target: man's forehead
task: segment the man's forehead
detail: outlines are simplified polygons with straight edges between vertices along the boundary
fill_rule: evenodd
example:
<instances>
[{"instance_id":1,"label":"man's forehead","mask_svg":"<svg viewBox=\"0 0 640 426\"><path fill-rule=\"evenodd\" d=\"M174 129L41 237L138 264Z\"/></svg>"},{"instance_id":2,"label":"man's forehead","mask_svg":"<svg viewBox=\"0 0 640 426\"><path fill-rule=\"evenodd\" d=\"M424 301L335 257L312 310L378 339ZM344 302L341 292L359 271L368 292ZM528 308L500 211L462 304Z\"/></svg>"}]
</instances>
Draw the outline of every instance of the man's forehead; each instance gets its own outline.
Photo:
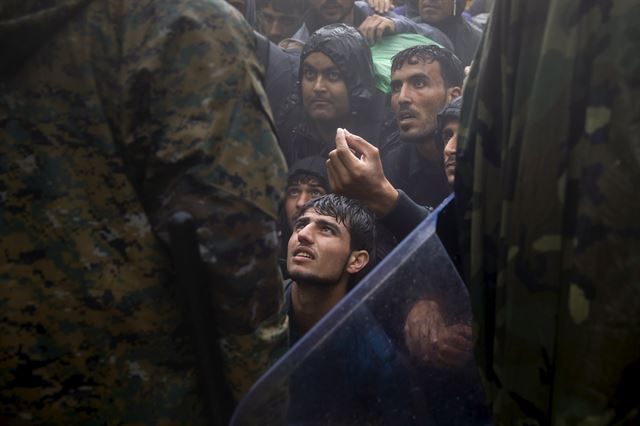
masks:
<instances>
[{"instance_id":1,"label":"man's forehead","mask_svg":"<svg viewBox=\"0 0 640 426\"><path fill-rule=\"evenodd\" d=\"M313 51L306 56L303 62L303 66L311 67L317 69L324 69L333 68L337 69L337 66L329 56L322 52L318 51Z\"/></svg>"},{"instance_id":2,"label":"man's forehead","mask_svg":"<svg viewBox=\"0 0 640 426\"><path fill-rule=\"evenodd\" d=\"M320 213L316 210L314 208L310 208L303 212L298 218L306 218L313 222L317 221L321 221L334 224L341 228L347 229L346 227L342 222L338 221L335 217L327 215Z\"/></svg>"},{"instance_id":3,"label":"man's forehead","mask_svg":"<svg viewBox=\"0 0 640 426\"><path fill-rule=\"evenodd\" d=\"M305 186L318 187L322 187L322 185L317 177L307 177L303 178L297 179L288 185L288 187L300 187Z\"/></svg>"},{"instance_id":4,"label":"man's forehead","mask_svg":"<svg viewBox=\"0 0 640 426\"><path fill-rule=\"evenodd\" d=\"M393 80L406 79L419 74L424 74L432 78L437 77L442 78L440 65L438 61L428 61L415 56L409 59L406 63L396 70L392 71L391 78Z\"/></svg>"}]
</instances>

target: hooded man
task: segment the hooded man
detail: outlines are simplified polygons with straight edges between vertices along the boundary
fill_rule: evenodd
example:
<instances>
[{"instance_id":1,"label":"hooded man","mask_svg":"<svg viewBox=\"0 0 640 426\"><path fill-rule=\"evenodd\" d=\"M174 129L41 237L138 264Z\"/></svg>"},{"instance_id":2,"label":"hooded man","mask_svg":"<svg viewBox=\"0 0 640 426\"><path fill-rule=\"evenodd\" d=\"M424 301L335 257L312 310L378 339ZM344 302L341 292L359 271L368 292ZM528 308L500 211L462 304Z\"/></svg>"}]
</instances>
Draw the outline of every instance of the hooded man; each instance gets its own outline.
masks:
<instances>
[{"instance_id":1,"label":"hooded man","mask_svg":"<svg viewBox=\"0 0 640 426\"><path fill-rule=\"evenodd\" d=\"M462 15L466 2L465 0L416 0L412 0L408 5L408 16L415 16L416 22L428 24L440 30L450 39L453 44L455 54L460 59L464 66L468 66L472 61L479 44L482 37L482 31L473 25L466 21Z\"/></svg>"},{"instance_id":2,"label":"hooded man","mask_svg":"<svg viewBox=\"0 0 640 426\"><path fill-rule=\"evenodd\" d=\"M363 36L355 29L344 24L335 24L320 29L308 40L301 53L299 73L299 93L291 99L280 119L278 129L282 149L289 165L302 158L313 155L325 156L335 146L335 133L337 128L346 127L367 135L369 140L376 144L378 139L384 111L384 95L375 88L371 55L369 47Z\"/></svg>"}]
</instances>

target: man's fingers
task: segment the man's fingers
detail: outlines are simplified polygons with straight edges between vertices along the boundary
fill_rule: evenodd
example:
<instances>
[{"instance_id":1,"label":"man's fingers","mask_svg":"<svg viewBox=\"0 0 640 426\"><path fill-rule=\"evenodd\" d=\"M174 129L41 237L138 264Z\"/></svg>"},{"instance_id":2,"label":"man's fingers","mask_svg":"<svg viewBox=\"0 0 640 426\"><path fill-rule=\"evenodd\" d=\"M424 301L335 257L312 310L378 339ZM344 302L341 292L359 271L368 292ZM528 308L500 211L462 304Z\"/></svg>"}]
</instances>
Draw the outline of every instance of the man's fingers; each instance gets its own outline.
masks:
<instances>
[{"instance_id":1,"label":"man's fingers","mask_svg":"<svg viewBox=\"0 0 640 426\"><path fill-rule=\"evenodd\" d=\"M339 128L336 131L336 139L335 137L336 147L338 149L342 148L349 149L346 139L345 129Z\"/></svg>"},{"instance_id":2,"label":"man's fingers","mask_svg":"<svg viewBox=\"0 0 640 426\"><path fill-rule=\"evenodd\" d=\"M348 130L344 129L345 139L349 147L365 155L365 157L371 158L377 156L379 156L378 149L362 138L349 132Z\"/></svg>"},{"instance_id":3,"label":"man's fingers","mask_svg":"<svg viewBox=\"0 0 640 426\"><path fill-rule=\"evenodd\" d=\"M335 149L329 153L329 159L327 162L327 168L328 172L332 173L335 181L338 187L344 189L345 186L351 183L352 179L352 174L350 171L353 166L350 162L354 161L358 161L349 148L347 147L344 149ZM347 160L345 164L345 156Z\"/></svg>"}]
</instances>

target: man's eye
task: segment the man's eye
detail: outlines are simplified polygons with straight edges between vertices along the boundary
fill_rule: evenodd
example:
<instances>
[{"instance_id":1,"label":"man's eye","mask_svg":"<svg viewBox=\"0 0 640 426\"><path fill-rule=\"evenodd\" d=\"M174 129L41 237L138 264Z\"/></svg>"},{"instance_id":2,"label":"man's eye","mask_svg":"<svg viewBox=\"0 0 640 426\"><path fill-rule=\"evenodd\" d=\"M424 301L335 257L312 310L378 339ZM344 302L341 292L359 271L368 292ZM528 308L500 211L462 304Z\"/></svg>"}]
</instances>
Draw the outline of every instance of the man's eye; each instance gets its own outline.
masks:
<instances>
[{"instance_id":1,"label":"man's eye","mask_svg":"<svg viewBox=\"0 0 640 426\"><path fill-rule=\"evenodd\" d=\"M400 84L393 84L392 82L391 87L391 91L392 93L396 93L400 92L401 86Z\"/></svg>"},{"instance_id":2,"label":"man's eye","mask_svg":"<svg viewBox=\"0 0 640 426\"><path fill-rule=\"evenodd\" d=\"M417 79L414 83L414 86L417 88L422 88L426 86L426 80L422 79L418 80Z\"/></svg>"},{"instance_id":3,"label":"man's eye","mask_svg":"<svg viewBox=\"0 0 640 426\"><path fill-rule=\"evenodd\" d=\"M325 194L322 191L318 190L313 190L311 191L311 195L313 198L317 198Z\"/></svg>"},{"instance_id":4,"label":"man's eye","mask_svg":"<svg viewBox=\"0 0 640 426\"><path fill-rule=\"evenodd\" d=\"M324 234L325 233L333 235L334 233L334 232L333 228L325 226L326 227L322 227L321 230Z\"/></svg>"},{"instance_id":5,"label":"man's eye","mask_svg":"<svg viewBox=\"0 0 640 426\"><path fill-rule=\"evenodd\" d=\"M327 74L327 76L329 81L335 82L341 80L341 76L339 72L335 71L332 71Z\"/></svg>"},{"instance_id":6,"label":"man's eye","mask_svg":"<svg viewBox=\"0 0 640 426\"><path fill-rule=\"evenodd\" d=\"M301 192L297 189L289 189L287 192L287 196L290 198L298 197L300 193Z\"/></svg>"},{"instance_id":7,"label":"man's eye","mask_svg":"<svg viewBox=\"0 0 640 426\"><path fill-rule=\"evenodd\" d=\"M313 70L307 69L306 68L303 72L303 75L304 79L309 80L314 80L316 75L316 74Z\"/></svg>"},{"instance_id":8,"label":"man's eye","mask_svg":"<svg viewBox=\"0 0 640 426\"><path fill-rule=\"evenodd\" d=\"M449 130L444 130L442 134L442 137L445 142L450 140L454 135L453 131Z\"/></svg>"}]
</instances>

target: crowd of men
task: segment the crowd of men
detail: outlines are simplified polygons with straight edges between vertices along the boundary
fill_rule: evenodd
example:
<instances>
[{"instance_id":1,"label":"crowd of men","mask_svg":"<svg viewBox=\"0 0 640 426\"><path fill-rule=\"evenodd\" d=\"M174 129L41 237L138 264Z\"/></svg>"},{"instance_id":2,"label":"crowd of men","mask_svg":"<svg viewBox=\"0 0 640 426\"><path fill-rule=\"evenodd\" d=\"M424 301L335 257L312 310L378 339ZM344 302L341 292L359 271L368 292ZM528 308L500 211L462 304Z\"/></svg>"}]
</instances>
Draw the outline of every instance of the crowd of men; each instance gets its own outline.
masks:
<instances>
[{"instance_id":1,"label":"crowd of men","mask_svg":"<svg viewBox=\"0 0 640 426\"><path fill-rule=\"evenodd\" d=\"M634 402L618 392L635 387L630 378L618 384L599 376L592 381L600 400L571 388L586 404L558 402L544 371L554 371L545 345L524 368L544 358L548 370L534 369L504 379L489 348L512 335L496 333L496 287L505 286L502 259L519 261L516 275L537 298L541 293L529 281L554 262L529 266L518 242L503 247L505 236L496 212L515 201L510 184L491 175L494 168L516 173L520 139L499 155L485 142L509 127L496 118L502 110L478 85L491 78L476 65L518 56L509 44L496 42L529 12L537 19L530 39L543 46L539 28L559 26L543 5L508 8L507 2L472 0L408 0L402 5L383 0L228 0L231 5L218 0L57 0L46 2L9 0L0 10L4 57L0 65L0 179L1 219L0 424L214 424L227 422L232 408L267 369L306 333L456 188L461 234L457 261L462 275L476 293L476 346L482 375L497 424L563 424L564 419L591 419L596 424L637 419ZM437 301L419 297L403 320L403 343L409 356L440 368L461 369L472 364L474 341L470 324L444 324ZM603 299L598 299L587 267L567 280L572 290L559 290L576 325L597 321ZM608 105L585 113L587 119L562 122L569 132L584 129L595 145L611 117L606 111L622 91L594 89L594 98L563 106ZM614 369L639 379L634 343L616 343L621 357L602 355ZM637 176L637 160L622 179L608 165L590 168L593 202L602 174L626 190ZM399 406L411 398L397 382L395 365L378 366L384 387ZM550 231L530 243L546 255L566 246ZM624 274L612 266L605 280L637 278L637 258L625 256ZM607 9L601 18L613 35L625 28L624 13ZM495 90L497 98L508 103L512 72L523 70L500 63L505 83ZM585 10L569 1L571 25L590 28ZM384 411L371 413L373 422L404 424L409 421ZM340 352L351 363L345 371L359 377L366 360ZM506 198L486 196L486 183L496 181ZM583 181L575 167L552 182ZM597 51L610 38L566 50ZM524 114L512 120L524 129L515 138L530 139ZM545 392L529 393L516 377L525 377ZM494 20L489 48L483 38L492 7ZM562 152L561 171L571 161L574 145ZM357 332L344 340L366 346L371 343ZM615 234L638 238L631 222ZM624 145L625 161L636 161L638 151ZM579 327L576 339L584 350L588 333ZM623 288L628 300L638 295L636 286ZM462 97L468 69L470 101ZM558 215L586 226L582 215L564 216ZM550 192L563 199L574 187ZM636 323L625 339L638 336ZM621 71L620 82L634 81ZM590 224L603 215L589 213Z\"/></svg>"}]
</instances>

